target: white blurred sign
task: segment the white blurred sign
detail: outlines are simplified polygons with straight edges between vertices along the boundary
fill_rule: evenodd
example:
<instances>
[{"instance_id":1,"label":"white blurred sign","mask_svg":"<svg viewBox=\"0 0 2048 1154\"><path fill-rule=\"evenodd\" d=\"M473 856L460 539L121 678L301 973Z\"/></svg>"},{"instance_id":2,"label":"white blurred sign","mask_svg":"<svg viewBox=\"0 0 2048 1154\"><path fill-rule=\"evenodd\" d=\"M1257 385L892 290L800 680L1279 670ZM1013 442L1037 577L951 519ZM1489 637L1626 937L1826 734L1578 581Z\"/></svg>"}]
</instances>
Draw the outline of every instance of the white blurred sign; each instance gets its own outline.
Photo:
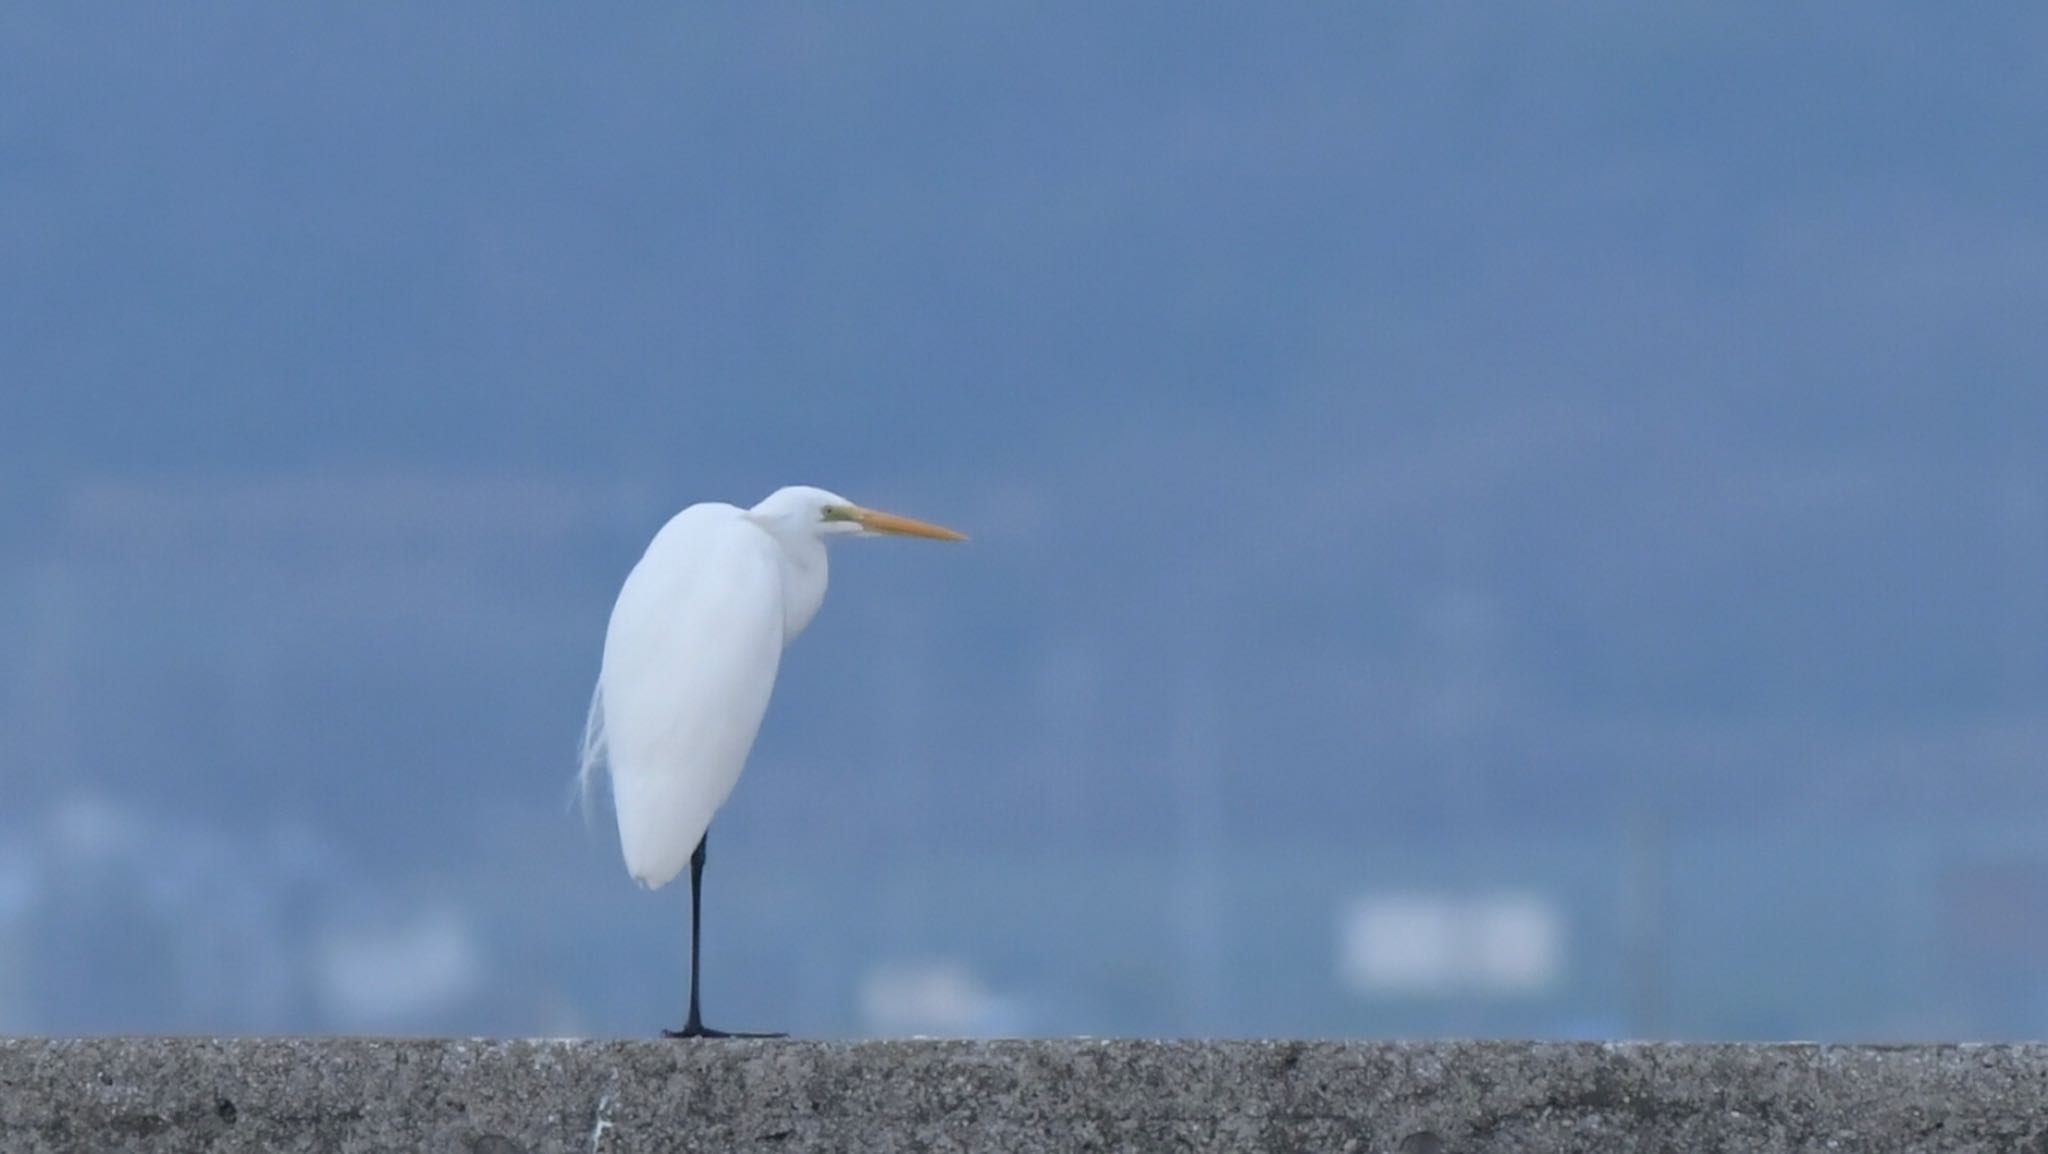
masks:
<instances>
[{"instance_id":1,"label":"white blurred sign","mask_svg":"<svg viewBox=\"0 0 2048 1154\"><path fill-rule=\"evenodd\" d=\"M484 985L484 951L465 919L451 909L424 910L401 922L328 928L321 936L315 961L315 973L322 1009L337 1028L352 1032L404 1032L416 1029L472 996Z\"/></svg>"},{"instance_id":2,"label":"white blurred sign","mask_svg":"<svg viewBox=\"0 0 2048 1154\"><path fill-rule=\"evenodd\" d=\"M966 963L950 960L888 963L869 971L860 985L860 1009L866 1030L880 1036L964 1037L1015 1033L1022 1020L1013 1001L990 990Z\"/></svg>"},{"instance_id":3,"label":"white blurred sign","mask_svg":"<svg viewBox=\"0 0 2048 1154\"><path fill-rule=\"evenodd\" d=\"M1564 974L1566 937L1563 918L1555 903L1539 895L1501 894L1468 898L1423 894L1383 894L1352 899L1338 909L1337 977L1344 989L1362 996L1436 996L1459 993L1532 996L1555 987Z\"/></svg>"}]
</instances>

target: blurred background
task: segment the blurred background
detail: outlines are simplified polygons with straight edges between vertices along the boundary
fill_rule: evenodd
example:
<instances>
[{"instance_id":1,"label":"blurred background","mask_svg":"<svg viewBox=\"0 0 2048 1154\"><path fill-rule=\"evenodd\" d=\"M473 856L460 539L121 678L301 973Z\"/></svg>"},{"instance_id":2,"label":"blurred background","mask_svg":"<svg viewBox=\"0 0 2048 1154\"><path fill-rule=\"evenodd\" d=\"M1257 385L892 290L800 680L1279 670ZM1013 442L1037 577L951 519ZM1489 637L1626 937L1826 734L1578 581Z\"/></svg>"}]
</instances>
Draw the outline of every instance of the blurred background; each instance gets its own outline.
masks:
<instances>
[{"instance_id":1,"label":"blurred background","mask_svg":"<svg viewBox=\"0 0 2048 1154\"><path fill-rule=\"evenodd\" d=\"M568 808L574 757L612 597L650 535L679 507L804 482L969 531L971 546L841 545L826 610L791 655L746 778L712 831L704 989L713 1024L815 1035L1070 1034L1906 1039L2048 1035L2048 151L2048 10L2032 4L1444 4L1362 5L10 5L0 8L0 1032L403 1032L648 1035L684 1013L687 886L646 894L626 879L607 810L586 823Z\"/></svg>"}]
</instances>

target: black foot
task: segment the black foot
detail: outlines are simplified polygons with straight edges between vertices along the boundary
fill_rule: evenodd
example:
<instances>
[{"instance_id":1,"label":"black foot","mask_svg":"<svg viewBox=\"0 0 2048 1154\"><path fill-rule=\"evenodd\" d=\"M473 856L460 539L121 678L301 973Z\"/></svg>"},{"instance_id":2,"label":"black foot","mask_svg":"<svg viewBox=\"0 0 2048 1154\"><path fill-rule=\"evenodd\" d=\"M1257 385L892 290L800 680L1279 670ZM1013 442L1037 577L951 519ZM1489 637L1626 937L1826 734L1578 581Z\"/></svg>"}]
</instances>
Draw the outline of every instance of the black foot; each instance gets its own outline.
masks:
<instances>
[{"instance_id":1,"label":"black foot","mask_svg":"<svg viewBox=\"0 0 2048 1154\"><path fill-rule=\"evenodd\" d=\"M786 1033L776 1032L753 1033L747 1032L728 1032L705 1027L700 1023L692 1023L679 1030L663 1029L662 1036L671 1039L689 1039L698 1038L721 1039L767 1039L788 1037Z\"/></svg>"}]
</instances>

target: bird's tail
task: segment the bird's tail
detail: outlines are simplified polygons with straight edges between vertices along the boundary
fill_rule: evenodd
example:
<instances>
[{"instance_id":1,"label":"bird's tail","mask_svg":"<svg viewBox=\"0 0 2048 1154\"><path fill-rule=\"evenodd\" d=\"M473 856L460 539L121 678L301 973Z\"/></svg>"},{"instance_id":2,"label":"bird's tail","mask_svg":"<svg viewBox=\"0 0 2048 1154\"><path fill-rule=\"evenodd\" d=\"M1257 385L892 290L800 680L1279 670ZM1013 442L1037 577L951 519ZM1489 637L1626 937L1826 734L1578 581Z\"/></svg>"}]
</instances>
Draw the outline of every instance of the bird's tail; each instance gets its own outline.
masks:
<instances>
[{"instance_id":1,"label":"bird's tail","mask_svg":"<svg viewBox=\"0 0 2048 1154\"><path fill-rule=\"evenodd\" d=\"M580 750L578 770L570 803L570 807L580 807L587 824L590 820L594 808L593 802L597 781L605 765L605 734L603 712L602 688L601 683L593 692Z\"/></svg>"}]
</instances>

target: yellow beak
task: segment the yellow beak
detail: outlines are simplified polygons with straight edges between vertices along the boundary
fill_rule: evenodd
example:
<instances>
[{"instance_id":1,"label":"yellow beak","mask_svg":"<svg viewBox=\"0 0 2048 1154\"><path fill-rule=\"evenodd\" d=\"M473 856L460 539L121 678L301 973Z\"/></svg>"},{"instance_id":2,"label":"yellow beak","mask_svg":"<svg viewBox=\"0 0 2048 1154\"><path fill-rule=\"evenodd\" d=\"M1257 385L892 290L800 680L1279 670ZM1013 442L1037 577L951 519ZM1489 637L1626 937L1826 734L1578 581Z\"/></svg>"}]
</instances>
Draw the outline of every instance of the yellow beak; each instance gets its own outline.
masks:
<instances>
[{"instance_id":1,"label":"yellow beak","mask_svg":"<svg viewBox=\"0 0 2048 1154\"><path fill-rule=\"evenodd\" d=\"M874 532L946 541L964 541L968 538L959 532L934 524L895 514L864 508L857 508L852 511L852 519L867 529Z\"/></svg>"}]
</instances>

